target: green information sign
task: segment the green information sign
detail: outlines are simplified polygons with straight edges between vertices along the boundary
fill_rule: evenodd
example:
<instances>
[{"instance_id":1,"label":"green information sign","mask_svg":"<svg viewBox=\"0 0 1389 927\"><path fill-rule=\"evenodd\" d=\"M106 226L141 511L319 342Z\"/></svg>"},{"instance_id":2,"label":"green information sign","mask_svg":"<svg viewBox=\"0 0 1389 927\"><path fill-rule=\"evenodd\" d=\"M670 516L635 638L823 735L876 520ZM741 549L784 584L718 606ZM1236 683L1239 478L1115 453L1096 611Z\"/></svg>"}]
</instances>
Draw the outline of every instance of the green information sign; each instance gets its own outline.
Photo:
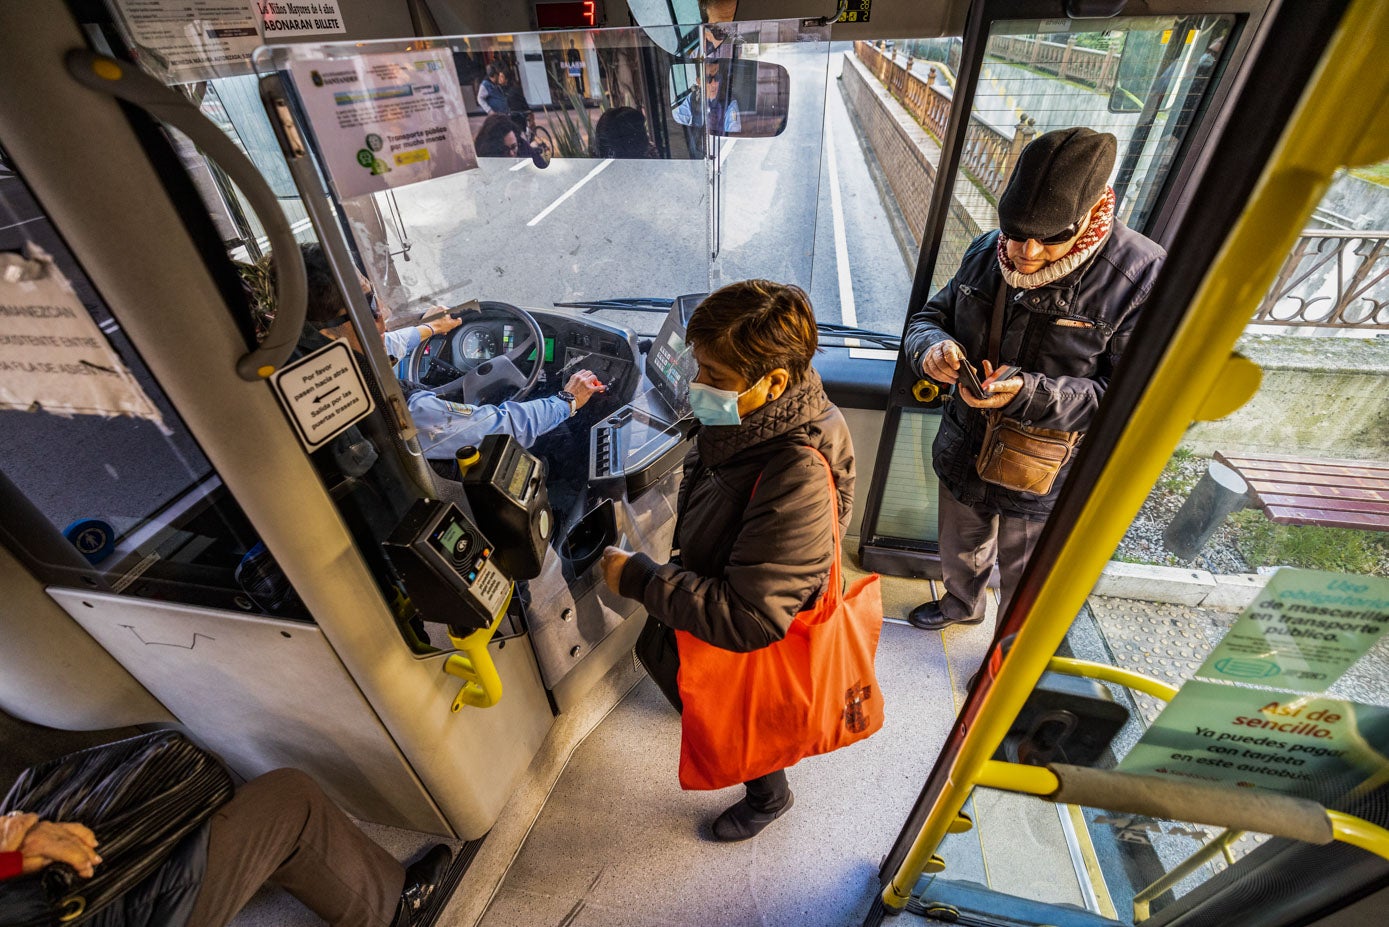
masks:
<instances>
[{"instance_id":1,"label":"green information sign","mask_svg":"<svg viewBox=\"0 0 1389 927\"><path fill-rule=\"evenodd\" d=\"M1339 799L1348 790L1389 767L1389 710L1340 700L1192 680L1182 688L1117 768L1124 772L1271 790L1325 802Z\"/></svg>"},{"instance_id":2,"label":"green information sign","mask_svg":"<svg viewBox=\"0 0 1389 927\"><path fill-rule=\"evenodd\" d=\"M1278 570L1258 597L1245 611L1195 675L1205 678L1267 685L1303 692L1322 692L1344 674L1389 628L1389 579L1285 568Z\"/></svg>"}]
</instances>

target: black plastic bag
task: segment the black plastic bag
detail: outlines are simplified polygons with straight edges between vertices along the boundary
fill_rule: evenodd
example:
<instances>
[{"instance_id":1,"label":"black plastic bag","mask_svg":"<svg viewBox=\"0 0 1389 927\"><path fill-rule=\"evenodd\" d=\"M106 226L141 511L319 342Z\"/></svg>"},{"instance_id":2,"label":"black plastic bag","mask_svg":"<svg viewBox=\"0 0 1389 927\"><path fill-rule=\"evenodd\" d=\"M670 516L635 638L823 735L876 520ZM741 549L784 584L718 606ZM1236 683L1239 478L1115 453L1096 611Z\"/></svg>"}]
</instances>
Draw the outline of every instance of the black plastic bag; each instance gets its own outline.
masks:
<instances>
[{"instance_id":1,"label":"black plastic bag","mask_svg":"<svg viewBox=\"0 0 1389 927\"><path fill-rule=\"evenodd\" d=\"M15 811L35 813L47 821L81 823L96 832L102 861L91 879L82 879L66 864L52 864L32 875L6 881L0 891L0 925L7 927L34 927L56 923L83 924L159 867L178 843L214 813L234 793L231 778L219 761L176 731L160 731L72 753L24 771L0 805L0 813Z\"/></svg>"},{"instance_id":2,"label":"black plastic bag","mask_svg":"<svg viewBox=\"0 0 1389 927\"><path fill-rule=\"evenodd\" d=\"M684 710L677 683L680 661L674 631L649 615L634 647L637 658L677 713Z\"/></svg>"}]
</instances>

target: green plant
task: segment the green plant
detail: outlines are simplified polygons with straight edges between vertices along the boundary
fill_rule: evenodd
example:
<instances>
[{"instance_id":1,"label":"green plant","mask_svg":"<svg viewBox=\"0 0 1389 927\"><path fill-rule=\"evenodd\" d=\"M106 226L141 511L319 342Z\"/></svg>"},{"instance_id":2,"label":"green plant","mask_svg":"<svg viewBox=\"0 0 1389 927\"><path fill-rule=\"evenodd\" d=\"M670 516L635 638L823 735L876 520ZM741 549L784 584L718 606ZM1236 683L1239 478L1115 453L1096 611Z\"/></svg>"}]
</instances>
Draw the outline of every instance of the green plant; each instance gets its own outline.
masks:
<instances>
[{"instance_id":1,"label":"green plant","mask_svg":"<svg viewBox=\"0 0 1389 927\"><path fill-rule=\"evenodd\" d=\"M1195 453L1186 448L1179 447L1171 456L1163 472L1155 483L1155 491L1186 496L1199 480L1203 468L1193 468L1188 465L1197 458Z\"/></svg>"},{"instance_id":2,"label":"green plant","mask_svg":"<svg viewBox=\"0 0 1389 927\"><path fill-rule=\"evenodd\" d=\"M1389 540L1365 531L1332 527L1280 525L1271 522L1258 510L1244 510L1233 514L1230 519L1235 528L1234 544L1251 567L1284 565L1336 572L1389 576Z\"/></svg>"},{"instance_id":3,"label":"green plant","mask_svg":"<svg viewBox=\"0 0 1389 927\"><path fill-rule=\"evenodd\" d=\"M593 128L583 97L573 89L565 69L557 65L552 65L549 71L552 94L556 91L564 98L564 104L552 111L549 127L556 143L557 157L589 157L589 140L592 136Z\"/></svg>"}]
</instances>

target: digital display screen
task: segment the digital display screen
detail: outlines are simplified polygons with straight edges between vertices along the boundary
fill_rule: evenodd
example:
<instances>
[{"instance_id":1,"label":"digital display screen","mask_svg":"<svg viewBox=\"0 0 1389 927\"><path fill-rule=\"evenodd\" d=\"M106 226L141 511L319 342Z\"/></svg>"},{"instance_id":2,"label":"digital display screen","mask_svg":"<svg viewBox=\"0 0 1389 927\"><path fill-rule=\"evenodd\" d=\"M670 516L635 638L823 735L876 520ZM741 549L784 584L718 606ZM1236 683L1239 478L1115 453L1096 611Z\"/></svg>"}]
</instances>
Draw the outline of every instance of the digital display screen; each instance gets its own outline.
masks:
<instances>
[{"instance_id":1,"label":"digital display screen","mask_svg":"<svg viewBox=\"0 0 1389 927\"><path fill-rule=\"evenodd\" d=\"M554 357L554 349L555 343L553 338L546 337L544 340L545 351L544 362L549 363L553 361ZM527 361L534 361L536 356L536 350L532 348L527 357Z\"/></svg>"},{"instance_id":2,"label":"digital display screen","mask_svg":"<svg viewBox=\"0 0 1389 927\"><path fill-rule=\"evenodd\" d=\"M529 481L534 468L534 463L529 458L518 456L517 465L513 471L506 489L508 495L513 498L519 500L523 499L523 491Z\"/></svg>"},{"instance_id":3,"label":"digital display screen","mask_svg":"<svg viewBox=\"0 0 1389 927\"><path fill-rule=\"evenodd\" d=\"M439 538L439 543L442 550L446 553L451 555L458 541L464 534L464 528L459 522L450 522L444 529Z\"/></svg>"},{"instance_id":4,"label":"digital display screen","mask_svg":"<svg viewBox=\"0 0 1389 927\"><path fill-rule=\"evenodd\" d=\"M632 418L623 426L622 443L624 468L635 468L648 458L654 456L666 448L673 438L678 438L679 428L654 418L644 412L634 409Z\"/></svg>"},{"instance_id":5,"label":"digital display screen","mask_svg":"<svg viewBox=\"0 0 1389 927\"><path fill-rule=\"evenodd\" d=\"M592 28L598 25L600 13L598 0L580 0L580 2L536 2L535 7L537 27L541 29L561 29Z\"/></svg>"}]
</instances>

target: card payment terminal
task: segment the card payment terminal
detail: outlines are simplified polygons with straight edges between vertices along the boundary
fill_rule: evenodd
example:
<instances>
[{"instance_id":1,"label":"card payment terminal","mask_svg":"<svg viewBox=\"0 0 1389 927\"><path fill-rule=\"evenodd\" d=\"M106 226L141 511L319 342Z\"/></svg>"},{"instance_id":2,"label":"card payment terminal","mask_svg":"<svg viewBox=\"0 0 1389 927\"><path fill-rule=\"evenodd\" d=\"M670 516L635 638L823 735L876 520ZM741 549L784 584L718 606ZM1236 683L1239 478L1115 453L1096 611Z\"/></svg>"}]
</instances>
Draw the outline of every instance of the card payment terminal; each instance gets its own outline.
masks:
<instances>
[{"instance_id":1,"label":"card payment terminal","mask_svg":"<svg viewBox=\"0 0 1389 927\"><path fill-rule=\"evenodd\" d=\"M399 573L413 604L425 620L444 624L464 632L490 627L505 611L511 595L513 583L496 561L494 548L473 522L451 503L439 500L421 499L416 501L382 547Z\"/></svg>"}]
</instances>

